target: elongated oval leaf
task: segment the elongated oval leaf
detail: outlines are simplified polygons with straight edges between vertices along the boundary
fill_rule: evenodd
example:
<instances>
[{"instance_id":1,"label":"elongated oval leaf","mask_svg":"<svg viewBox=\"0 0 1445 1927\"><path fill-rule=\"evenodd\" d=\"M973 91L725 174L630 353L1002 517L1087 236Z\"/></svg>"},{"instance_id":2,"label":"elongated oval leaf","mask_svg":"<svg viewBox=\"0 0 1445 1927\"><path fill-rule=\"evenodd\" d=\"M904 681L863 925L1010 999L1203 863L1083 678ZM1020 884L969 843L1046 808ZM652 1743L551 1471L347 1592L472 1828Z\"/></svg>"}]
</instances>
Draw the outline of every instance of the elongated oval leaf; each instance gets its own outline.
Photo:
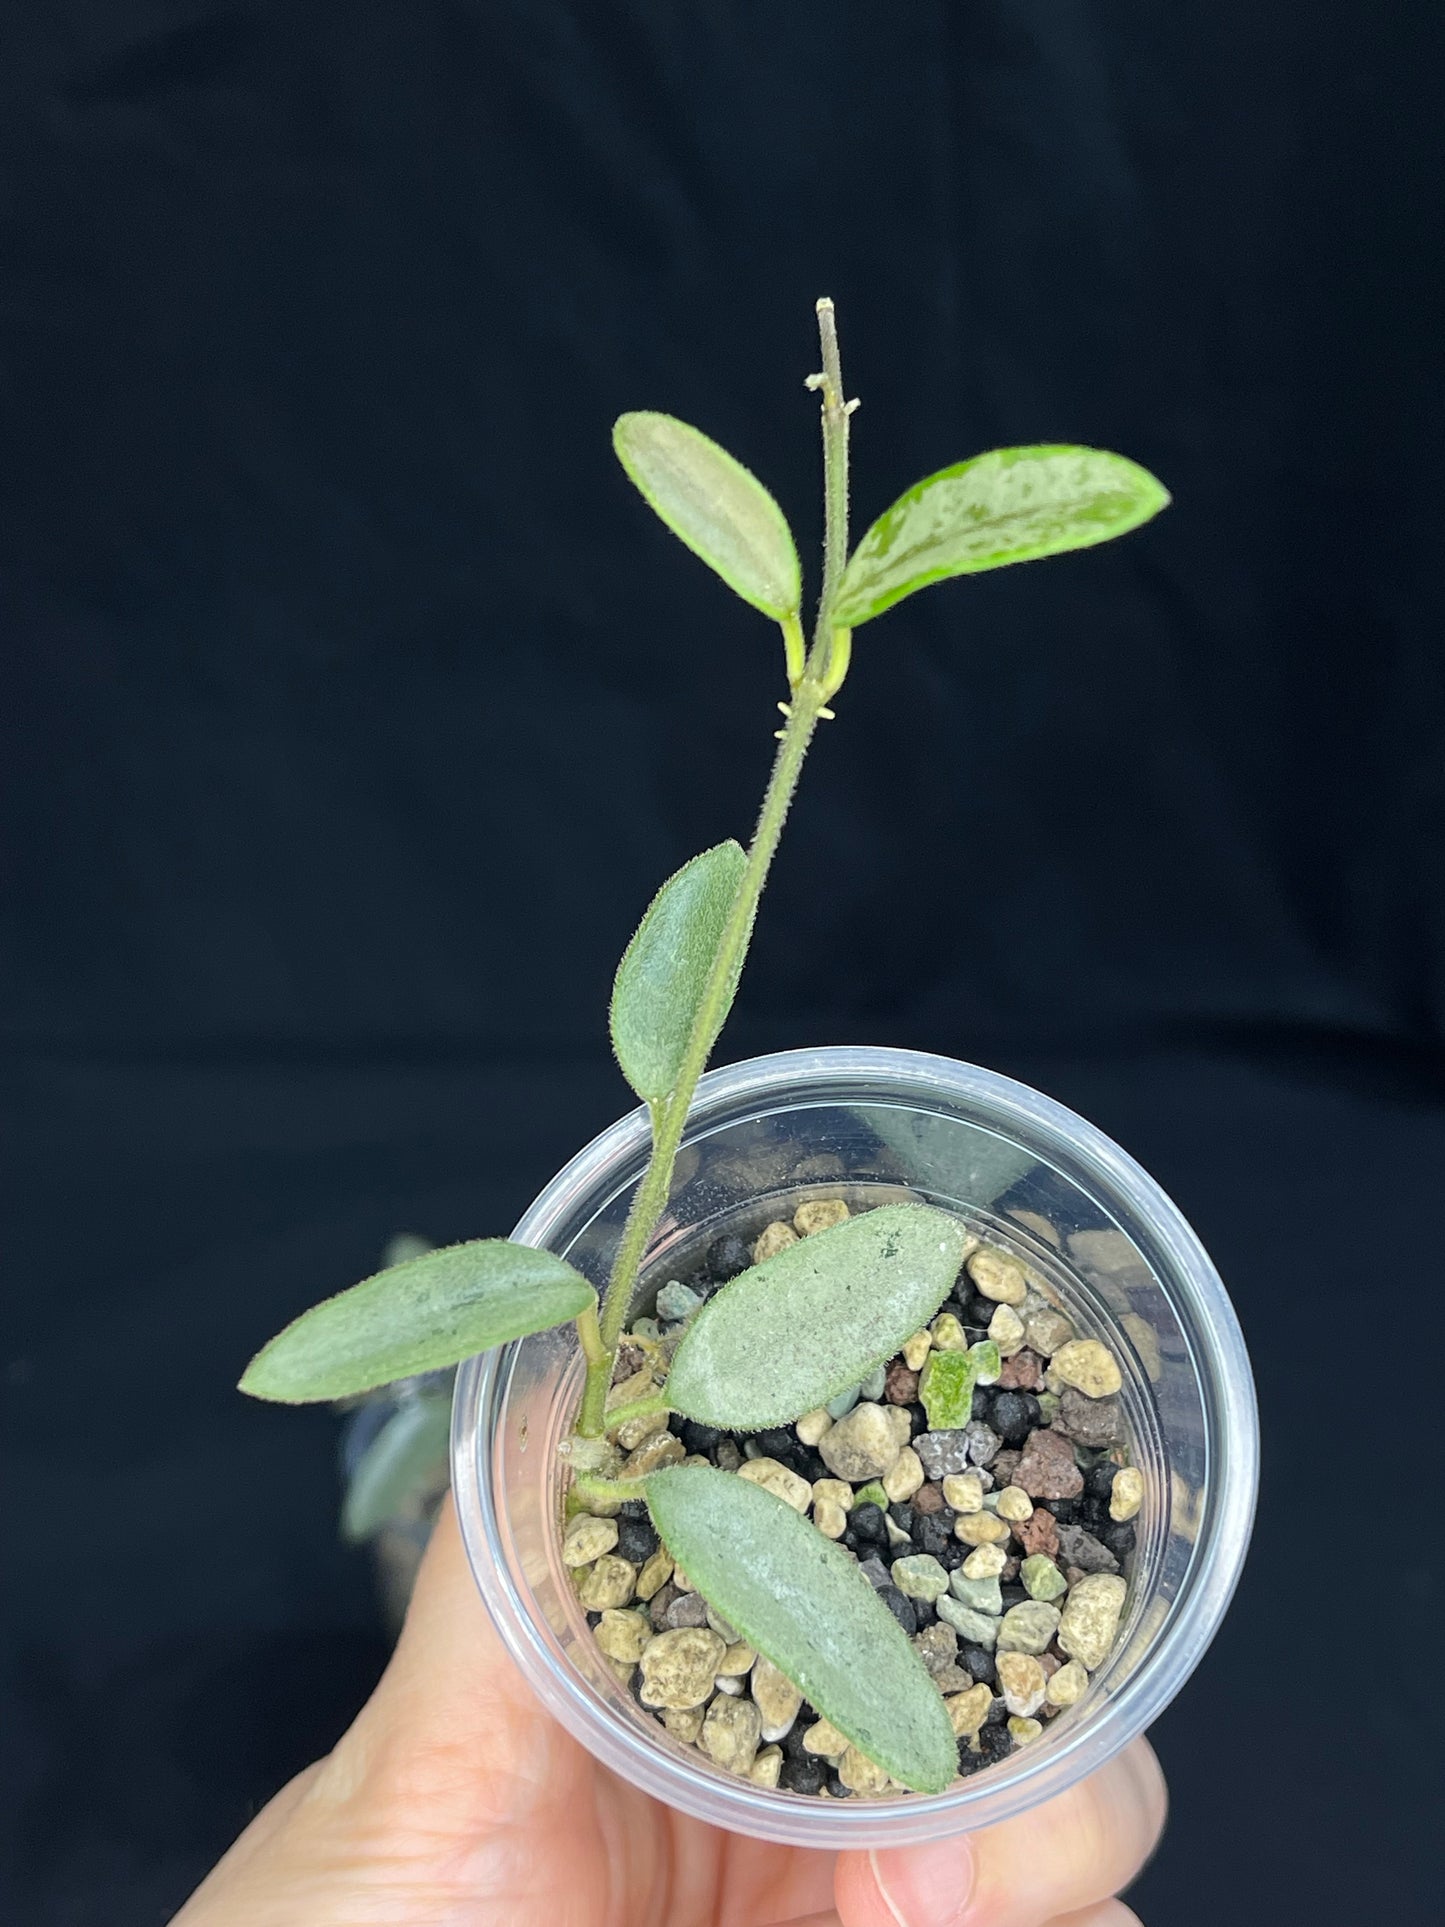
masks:
<instances>
[{"instance_id":1,"label":"elongated oval leaf","mask_svg":"<svg viewBox=\"0 0 1445 1927\"><path fill-rule=\"evenodd\" d=\"M965 1227L946 1213L923 1205L890 1205L875 1209L798 1242L733 1279L697 1313L678 1346L666 1387L667 1403L683 1416L729 1429L743 1430L784 1425L855 1385L933 1317L957 1277L965 1248Z\"/></svg>"},{"instance_id":2,"label":"elongated oval leaf","mask_svg":"<svg viewBox=\"0 0 1445 1927\"><path fill-rule=\"evenodd\" d=\"M239 1389L255 1397L289 1403L327 1401L350 1396L411 1375L452 1365L497 1344L565 1322L596 1301L594 1289L580 1274L554 1255L502 1240L478 1240L430 1251L375 1275L301 1314L255 1356L241 1380Z\"/></svg>"},{"instance_id":3,"label":"elongated oval leaf","mask_svg":"<svg viewBox=\"0 0 1445 1927\"><path fill-rule=\"evenodd\" d=\"M374 1536L418 1494L443 1483L448 1456L451 1406L448 1398L420 1397L399 1406L385 1422L363 1454L348 1483L341 1521L342 1537L355 1544Z\"/></svg>"},{"instance_id":4,"label":"elongated oval leaf","mask_svg":"<svg viewBox=\"0 0 1445 1927\"><path fill-rule=\"evenodd\" d=\"M913 1791L939 1792L957 1772L957 1742L942 1698L899 1625L852 1559L781 1499L744 1479L706 1466L675 1466L651 1474L645 1482L649 1509L667 1550L714 1610L793 1682L809 1702L875 1763Z\"/></svg>"},{"instance_id":5,"label":"elongated oval leaf","mask_svg":"<svg viewBox=\"0 0 1445 1927\"><path fill-rule=\"evenodd\" d=\"M614 428L614 447L625 472L665 524L742 598L778 622L798 611L801 600L801 569L791 531L777 502L749 470L699 430L665 414L640 411L621 415Z\"/></svg>"},{"instance_id":6,"label":"elongated oval leaf","mask_svg":"<svg viewBox=\"0 0 1445 1927\"><path fill-rule=\"evenodd\" d=\"M1142 525L1169 503L1169 494L1151 473L1125 457L1085 447L1041 445L992 451L945 469L917 483L871 526L847 565L833 617L840 625L857 626L934 581L1095 545Z\"/></svg>"},{"instance_id":7,"label":"elongated oval leaf","mask_svg":"<svg viewBox=\"0 0 1445 1927\"><path fill-rule=\"evenodd\" d=\"M701 853L673 875L658 892L624 954L616 975L610 1011L611 1035L620 1066L635 1092L650 1102L666 1096L675 1085L706 981L746 864L746 856L737 842L729 841ZM739 969L719 1018L718 1030L733 998Z\"/></svg>"}]
</instances>

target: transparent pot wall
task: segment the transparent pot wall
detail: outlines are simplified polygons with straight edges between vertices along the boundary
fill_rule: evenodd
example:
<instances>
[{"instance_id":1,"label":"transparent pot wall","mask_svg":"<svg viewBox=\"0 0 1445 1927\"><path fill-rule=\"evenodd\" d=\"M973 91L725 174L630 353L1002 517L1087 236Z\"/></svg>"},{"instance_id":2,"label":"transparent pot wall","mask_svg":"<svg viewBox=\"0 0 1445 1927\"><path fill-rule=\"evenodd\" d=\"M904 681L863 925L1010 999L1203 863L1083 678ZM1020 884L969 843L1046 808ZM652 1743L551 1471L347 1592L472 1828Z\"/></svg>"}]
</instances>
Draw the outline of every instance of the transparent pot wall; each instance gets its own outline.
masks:
<instances>
[{"instance_id":1,"label":"transparent pot wall","mask_svg":"<svg viewBox=\"0 0 1445 1927\"><path fill-rule=\"evenodd\" d=\"M913 1197L954 1211L1026 1261L1081 1334L1103 1338L1122 1365L1124 1408L1146 1488L1120 1641L1081 1702L1052 1720L1038 1740L944 1794L840 1802L763 1790L714 1768L702 1753L673 1743L618 1682L595 1645L560 1558L558 1529L563 1483L556 1449L574 1414L583 1375L572 1328L527 1339L462 1368L454 1416L454 1490L477 1583L504 1640L543 1701L600 1759L678 1808L758 1837L815 1845L903 1843L991 1822L1052 1795L1108 1757L1157 1715L1196 1664L1229 1600L1245 1550L1254 1497L1257 1441L1252 1385L1242 1339L1226 1295L1197 1239L1164 1194L1120 1149L1066 1109L1012 1081L948 1060L897 1051L841 1049L783 1054L726 1068L703 1079L634 1316L724 1230L752 1234L811 1196L843 1197L856 1207ZM649 1144L645 1114L634 1113L592 1143L543 1192L513 1235L563 1255L601 1288Z\"/></svg>"}]
</instances>

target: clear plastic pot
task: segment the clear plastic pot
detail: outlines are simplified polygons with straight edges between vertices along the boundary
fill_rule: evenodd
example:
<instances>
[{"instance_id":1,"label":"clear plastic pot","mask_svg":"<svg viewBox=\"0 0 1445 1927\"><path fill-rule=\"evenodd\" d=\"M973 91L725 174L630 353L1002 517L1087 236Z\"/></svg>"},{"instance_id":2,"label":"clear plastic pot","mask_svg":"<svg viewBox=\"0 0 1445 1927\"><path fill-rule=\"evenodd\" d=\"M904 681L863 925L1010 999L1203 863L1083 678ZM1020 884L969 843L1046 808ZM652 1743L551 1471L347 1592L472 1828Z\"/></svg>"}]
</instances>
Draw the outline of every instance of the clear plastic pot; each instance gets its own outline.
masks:
<instances>
[{"instance_id":1,"label":"clear plastic pot","mask_svg":"<svg viewBox=\"0 0 1445 1927\"><path fill-rule=\"evenodd\" d=\"M1123 1401L1146 1488L1120 1640L1082 1699L1006 1760L939 1795L836 1801L766 1790L715 1768L702 1752L674 1743L618 1682L595 1645L559 1554L563 1468L556 1453L580 1397L582 1367L572 1327L532 1337L465 1364L458 1377L453 1426L453 1486L474 1577L505 1644L548 1710L607 1766L677 1809L756 1838L828 1848L905 1844L993 1823L1054 1795L1113 1755L1158 1716L1197 1664L1228 1605L1246 1550L1257 1484L1257 1417L1247 1354L1230 1301L1199 1240L1161 1189L1118 1146L1064 1107L1012 1080L948 1059L885 1049L844 1048L777 1054L727 1067L703 1078L645 1279L653 1291L725 1228L751 1233L809 1196L844 1196L857 1205L911 1195L959 1212L1026 1259L1082 1333L1104 1339L1124 1369ZM608 1129L559 1173L524 1216L513 1236L564 1256L600 1286L648 1148L648 1118L640 1109Z\"/></svg>"}]
</instances>

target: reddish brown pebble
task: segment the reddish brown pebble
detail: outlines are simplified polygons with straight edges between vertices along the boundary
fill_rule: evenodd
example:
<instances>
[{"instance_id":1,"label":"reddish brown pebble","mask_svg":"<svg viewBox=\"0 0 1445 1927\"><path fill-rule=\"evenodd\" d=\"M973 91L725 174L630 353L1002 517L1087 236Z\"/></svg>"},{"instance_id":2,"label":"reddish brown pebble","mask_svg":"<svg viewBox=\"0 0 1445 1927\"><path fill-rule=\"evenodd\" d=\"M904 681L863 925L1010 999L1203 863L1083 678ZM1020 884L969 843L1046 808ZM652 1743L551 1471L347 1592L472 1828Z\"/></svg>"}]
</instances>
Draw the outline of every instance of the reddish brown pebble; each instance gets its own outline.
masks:
<instances>
[{"instance_id":1,"label":"reddish brown pebble","mask_svg":"<svg viewBox=\"0 0 1445 1927\"><path fill-rule=\"evenodd\" d=\"M999 1575L1001 1584L1008 1584L1017 1580L1021 1565L1021 1559L1016 1556L1009 1556L1005 1561Z\"/></svg>"},{"instance_id":2,"label":"reddish brown pebble","mask_svg":"<svg viewBox=\"0 0 1445 1927\"><path fill-rule=\"evenodd\" d=\"M1057 1654L1051 1651L1047 1651L1039 1656L1039 1662L1047 1678L1059 1670L1065 1662Z\"/></svg>"},{"instance_id":3,"label":"reddish brown pebble","mask_svg":"<svg viewBox=\"0 0 1445 1927\"><path fill-rule=\"evenodd\" d=\"M896 1405L909 1405L917 1401L920 1373L909 1368L902 1359L897 1359L889 1367L886 1375L884 1397L886 1402Z\"/></svg>"},{"instance_id":4,"label":"reddish brown pebble","mask_svg":"<svg viewBox=\"0 0 1445 1927\"><path fill-rule=\"evenodd\" d=\"M1036 1391L1043 1381L1043 1369L1040 1359L1030 1350L1025 1348L1003 1362L998 1384L1000 1390Z\"/></svg>"},{"instance_id":5,"label":"reddish brown pebble","mask_svg":"<svg viewBox=\"0 0 1445 1927\"><path fill-rule=\"evenodd\" d=\"M998 1453L988 1468L993 1475L995 1487L1001 1489L1014 1482L1014 1476L1021 1454L1018 1450L1009 1449Z\"/></svg>"},{"instance_id":6,"label":"reddish brown pebble","mask_svg":"<svg viewBox=\"0 0 1445 1927\"><path fill-rule=\"evenodd\" d=\"M1052 1513L1041 1507L1034 1510L1030 1519L1014 1525L1014 1535L1029 1556L1040 1554L1053 1558L1059 1550L1057 1523Z\"/></svg>"},{"instance_id":7,"label":"reddish brown pebble","mask_svg":"<svg viewBox=\"0 0 1445 1927\"><path fill-rule=\"evenodd\" d=\"M641 1346L625 1339L619 1345L613 1370L611 1384L617 1385L640 1370L646 1361L646 1354Z\"/></svg>"},{"instance_id":8,"label":"reddish brown pebble","mask_svg":"<svg viewBox=\"0 0 1445 1927\"><path fill-rule=\"evenodd\" d=\"M1060 1433L1049 1429L1037 1429L1030 1434L1014 1474L1014 1481L1034 1498L1050 1500L1075 1498L1083 1491L1083 1475L1075 1461L1072 1443Z\"/></svg>"},{"instance_id":9,"label":"reddish brown pebble","mask_svg":"<svg viewBox=\"0 0 1445 1927\"><path fill-rule=\"evenodd\" d=\"M945 1500L941 1484L936 1482L929 1482L920 1487L910 1501L915 1513L927 1516L936 1514L945 1509Z\"/></svg>"}]
</instances>

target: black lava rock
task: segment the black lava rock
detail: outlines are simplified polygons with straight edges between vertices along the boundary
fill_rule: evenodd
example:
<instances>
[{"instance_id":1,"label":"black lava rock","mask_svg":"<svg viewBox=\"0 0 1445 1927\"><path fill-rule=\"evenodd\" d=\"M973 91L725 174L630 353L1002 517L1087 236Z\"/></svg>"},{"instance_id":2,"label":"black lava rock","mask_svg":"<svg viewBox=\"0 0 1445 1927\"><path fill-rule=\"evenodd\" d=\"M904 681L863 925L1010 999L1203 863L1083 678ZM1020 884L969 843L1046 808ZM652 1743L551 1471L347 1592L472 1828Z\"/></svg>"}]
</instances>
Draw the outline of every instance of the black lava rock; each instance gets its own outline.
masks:
<instances>
[{"instance_id":1,"label":"black lava rock","mask_svg":"<svg viewBox=\"0 0 1445 1927\"><path fill-rule=\"evenodd\" d=\"M963 1321L966 1325L986 1331L998 1307L996 1303L980 1294L971 1294L965 1304Z\"/></svg>"},{"instance_id":2,"label":"black lava rock","mask_svg":"<svg viewBox=\"0 0 1445 1927\"><path fill-rule=\"evenodd\" d=\"M1098 1463L1085 1474L1084 1491L1087 1498L1104 1502L1106 1506L1111 1496L1114 1476L1118 1468L1106 1458Z\"/></svg>"},{"instance_id":3,"label":"black lava rock","mask_svg":"<svg viewBox=\"0 0 1445 1927\"><path fill-rule=\"evenodd\" d=\"M822 1759L801 1752L785 1758L780 1770L779 1783L782 1788L793 1793L815 1796L821 1793L829 1778L829 1770Z\"/></svg>"},{"instance_id":4,"label":"black lava rock","mask_svg":"<svg viewBox=\"0 0 1445 1927\"><path fill-rule=\"evenodd\" d=\"M617 1519L618 1537L616 1551L620 1557L640 1566L657 1551L659 1544L658 1534L646 1514L640 1518L627 1516L631 1506L625 1506Z\"/></svg>"},{"instance_id":5,"label":"black lava rock","mask_svg":"<svg viewBox=\"0 0 1445 1927\"><path fill-rule=\"evenodd\" d=\"M768 1428L752 1435L762 1454L785 1462L799 1442L790 1428Z\"/></svg>"},{"instance_id":6,"label":"black lava rock","mask_svg":"<svg viewBox=\"0 0 1445 1927\"><path fill-rule=\"evenodd\" d=\"M905 1632L911 1636L917 1629L917 1620L913 1601L894 1586L890 1585L879 1589L878 1596L891 1612Z\"/></svg>"},{"instance_id":7,"label":"black lava rock","mask_svg":"<svg viewBox=\"0 0 1445 1927\"><path fill-rule=\"evenodd\" d=\"M1020 1585L1007 1585L1001 1587L1001 1596L1005 1612L1016 1605L1023 1603L1029 1596L1025 1588Z\"/></svg>"},{"instance_id":8,"label":"black lava rock","mask_svg":"<svg viewBox=\"0 0 1445 1927\"><path fill-rule=\"evenodd\" d=\"M811 1484L833 1476L821 1456L815 1449L805 1446L800 1442L795 1442L790 1463L792 1469Z\"/></svg>"},{"instance_id":9,"label":"black lava rock","mask_svg":"<svg viewBox=\"0 0 1445 1927\"><path fill-rule=\"evenodd\" d=\"M980 1732L980 1759L983 1765L991 1765L1006 1757L1013 1749L1012 1736L1004 1724L986 1724Z\"/></svg>"},{"instance_id":10,"label":"black lava rock","mask_svg":"<svg viewBox=\"0 0 1445 1927\"><path fill-rule=\"evenodd\" d=\"M724 1435L718 1428L696 1421L684 1419L681 1423L678 1435L689 1453L705 1456L709 1455Z\"/></svg>"},{"instance_id":11,"label":"black lava rock","mask_svg":"<svg viewBox=\"0 0 1445 1927\"><path fill-rule=\"evenodd\" d=\"M1020 1445L1040 1423L1042 1414L1037 1398L1028 1392L1002 1391L995 1396L989 1423L1008 1445Z\"/></svg>"},{"instance_id":12,"label":"black lava rock","mask_svg":"<svg viewBox=\"0 0 1445 1927\"><path fill-rule=\"evenodd\" d=\"M946 1511L920 1516L915 1514L914 1541L922 1552L940 1559L947 1545L960 1543L953 1537L953 1523L955 1515L950 1511Z\"/></svg>"},{"instance_id":13,"label":"black lava rock","mask_svg":"<svg viewBox=\"0 0 1445 1927\"><path fill-rule=\"evenodd\" d=\"M853 1507L849 1514L849 1526L859 1545L886 1546L888 1537L884 1514L876 1503L864 1502Z\"/></svg>"},{"instance_id":14,"label":"black lava rock","mask_svg":"<svg viewBox=\"0 0 1445 1927\"><path fill-rule=\"evenodd\" d=\"M1101 1536L1111 1523L1107 1503L1095 1498L1086 1496L1077 1501L1076 1522L1096 1536Z\"/></svg>"},{"instance_id":15,"label":"black lava rock","mask_svg":"<svg viewBox=\"0 0 1445 1927\"><path fill-rule=\"evenodd\" d=\"M848 1799L854 1797L853 1790L847 1787L836 1772L829 1772L826 1783L829 1794L836 1799Z\"/></svg>"},{"instance_id":16,"label":"black lava rock","mask_svg":"<svg viewBox=\"0 0 1445 1927\"><path fill-rule=\"evenodd\" d=\"M708 1249L706 1261L709 1274L720 1283L725 1282L753 1265L749 1242L736 1234L725 1234L713 1242Z\"/></svg>"},{"instance_id":17,"label":"black lava rock","mask_svg":"<svg viewBox=\"0 0 1445 1927\"><path fill-rule=\"evenodd\" d=\"M1131 1521L1111 1522L1100 1531L1098 1535L1104 1545L1121 1561L1133 1550L1136 1542L1135 1524Z\"/></svg>"},{"instance_id":18,"label":"black lava rock","mask_svg":"<svg viewBox=\"0 0 1445 1927\"><path fill-rule=\"evenodd\" d=\"M913 1533L916 1516L912 1507L906 1503L896 1502L889 1505L889 1515L897 1527L911 1537ZM855 1518L863 1508L856 1506L849 1518Z\"/></svg>"},{"instance_id":19,"label":"black lava rock","mask_svg":"<svg viewBox=\"0 0 1445 1927\"><path fill-rule=\"evenodd\" d=\"M971 1420L987 1424L991 1422L991 1415L996 1395L990 1388L978 1387L974 1390L971 1408Z\"/></svg>"},{"instance_id":20,"label":"black lava rock","mask_svg":"<svg viewBox=\"0 0 1445 1927\"><path fill-rule=\"evenodd\" d=\"M929 1422L925 1411L921 1404L913 1404L908 1408L910 1420L911 1437L915 1438L929 1429Z\"/></svg>"},{"instance_id":21,"label":"black lava rock","mask_svg":"<svg viewBox=\"0 0 1445 1927\"><path fill-rule=\"evenodd\" d=\"M964 1563L972 1549L955 1538L950 1538L942 1550L935 1555L946 1572L952 1572Z\"/></svg>"},{"instance_id":22,"label":"black lava rock","mask_svg":"<svg viewBox=\"0 0 1445 1927\"><path fill-rule=\"evenodd\" d=\"M815 1760L816 1756L807 1753L803 1744L806 1733L814 1722L810 1719L804 1719L801 1709L793 1725L780 1743L786 1760Z\"/></svg>"},{"instance_id":23,"label":"black lava rock","mask_svg":"<svg viewBox=\"0 0 1445 1927\"><path fill-rule=\"evenodd\" d=\"M994 1655L983 1647L970 1645L960 1648L957 1662L961 1668L969 1673L976 1683L995 1684L997 1676Z\"/></svg>"},{"instance_id":24,"label":"black lava rock","mask_svg":"<svg viewBox=\"0 0 1445 1927\"><path fill-rule=\"evenodd\" d=\"M1041 1500L1037 1503L1052 1514L1058 1523L1065 1524L1078 1522L1079 1501L1075 1499L1060 1499L1058 1500Z\"/></svg>"}]
</instances>

